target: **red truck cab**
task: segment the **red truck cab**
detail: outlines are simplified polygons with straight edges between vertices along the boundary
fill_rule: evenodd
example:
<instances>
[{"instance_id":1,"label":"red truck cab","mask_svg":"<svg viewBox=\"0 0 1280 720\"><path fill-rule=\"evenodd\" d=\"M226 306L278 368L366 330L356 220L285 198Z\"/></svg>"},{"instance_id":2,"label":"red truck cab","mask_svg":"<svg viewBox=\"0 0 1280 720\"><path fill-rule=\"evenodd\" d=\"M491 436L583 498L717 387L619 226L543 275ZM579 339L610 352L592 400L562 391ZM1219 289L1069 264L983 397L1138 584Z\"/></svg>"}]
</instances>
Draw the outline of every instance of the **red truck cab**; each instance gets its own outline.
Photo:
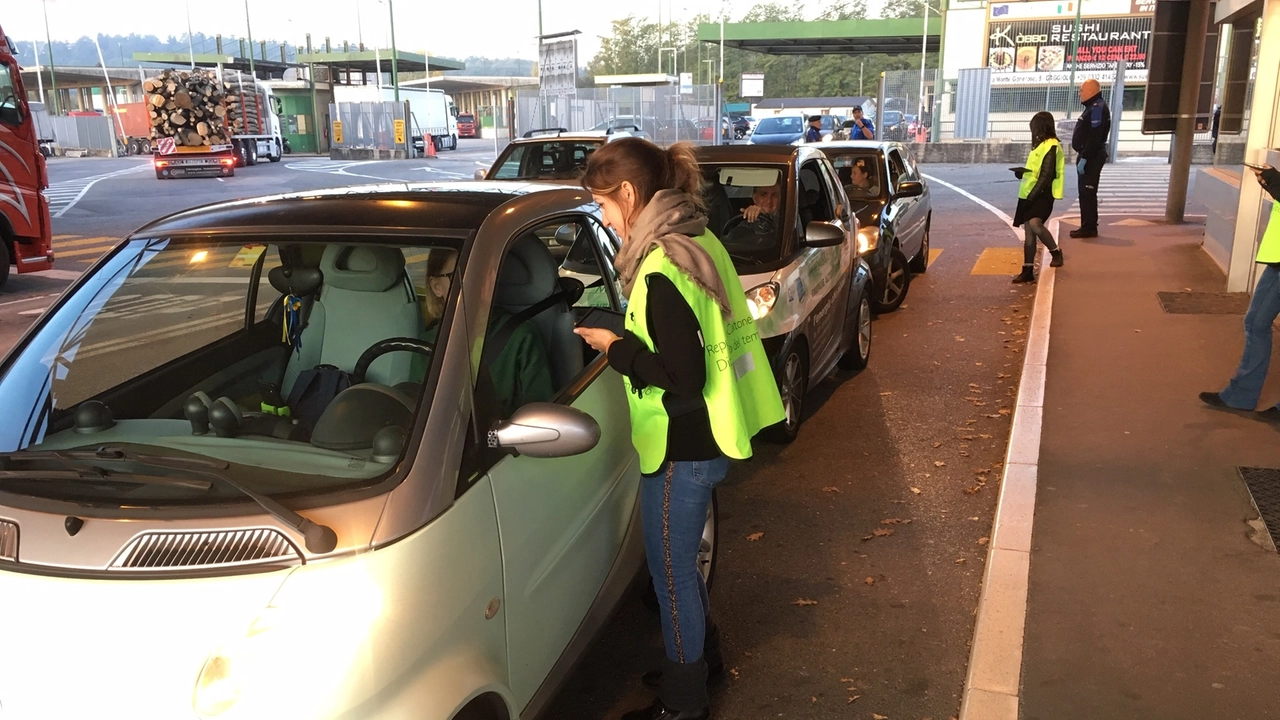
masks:
<instances>
[{"instance_id":1,"label":"red truck cab","mask_svg":"<svg viewBox=\"0 0 1280 720\"><path fill-rule=\"evenodd\" d=\"M12 265L20 273L52 269L54 258L51 243L51 223L48 202L41 191L49 186L47 166L40 151L35 123L29 108L16 57L16 47L0 27L0 285L6 281Z\"/></svg>"},{"instance_id":2,"label":"red truck cab","mask_svg":"<svg viewBox=\"0 0 1280 720\"><path fill-rule=\"evenodd\" d=\"M473 138L477 137L477 125L475 115L470 113L462 113L456 116L457 128L457 135L461 138Z\"/></svg>"}]
</instances>

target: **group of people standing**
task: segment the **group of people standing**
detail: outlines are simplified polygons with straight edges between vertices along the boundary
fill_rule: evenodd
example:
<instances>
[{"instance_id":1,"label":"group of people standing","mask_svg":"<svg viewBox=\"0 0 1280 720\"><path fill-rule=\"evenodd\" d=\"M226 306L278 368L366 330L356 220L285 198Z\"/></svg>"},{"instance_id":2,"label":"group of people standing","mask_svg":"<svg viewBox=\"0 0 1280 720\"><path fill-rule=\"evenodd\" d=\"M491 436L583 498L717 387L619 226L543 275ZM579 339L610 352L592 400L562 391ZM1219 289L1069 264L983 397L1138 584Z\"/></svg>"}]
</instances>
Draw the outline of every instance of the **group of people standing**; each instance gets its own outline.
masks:
<instances>
[{"instance_id":1,"label":"group of people standing","mask_svg":"<svg viewBox=\"0 0 1280 720\"><path fill-rule=\"evenodd\" d=\"M1034 261L1037 240L1051 251L1051 267L1061 267L1064 261L1063 252L1046 224L1053 211L1055 201L1065 197L1065 152L1057 135L1054 116L1047 112L1039 112L1031 119L1032 149L1024 166L1012 169L1020 181L1019 198L1013 221L1014 227L1024 227L1024 262L1020 273L1013 278L1014 283L1035 282ZM1098 185L1103 167L1109 158L1108 144L1111 128L1111 117L1097 80L1089 79L1082 83L1079 91L1084 110L1077 122L1071 142L1072 149L1077 153L1077 183L1080 206L1080 227L1069 234L1074 238L1089 238L1098 236Z\"/></svg>"}]
</instances>

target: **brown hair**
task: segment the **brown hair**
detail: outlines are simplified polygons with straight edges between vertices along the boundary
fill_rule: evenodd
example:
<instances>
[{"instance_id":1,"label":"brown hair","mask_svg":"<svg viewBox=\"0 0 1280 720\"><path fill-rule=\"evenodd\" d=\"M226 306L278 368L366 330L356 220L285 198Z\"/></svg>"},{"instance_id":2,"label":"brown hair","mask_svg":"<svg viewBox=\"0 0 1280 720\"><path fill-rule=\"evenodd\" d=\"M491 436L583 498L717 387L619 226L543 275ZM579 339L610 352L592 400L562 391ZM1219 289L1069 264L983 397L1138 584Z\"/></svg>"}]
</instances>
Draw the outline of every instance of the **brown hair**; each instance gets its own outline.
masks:
<instances>
[{"instance_id":1,"label":"brown hair","mask_svg":"<svg viewBox=\"0 0 1280 720\"><path fill-rule=\"evenodd\" d=\"M1056 130L1054 117L1051 113L1042 111L1034 115L1030 122L1030 128L1032 135L1033 146L1037 146L1050 139L1057 140Z\"/></svg>"},{"instance_id":2,"label":"brown hair","mask_svg":"<svg viewBox=\"0 0 1280 720\"><path fill-rule=\"evenodd\" d=\"M624 181L630 181L637 191L637 204L633 211L632 218L636 217L658 191L668 189L681 190L688 194L700 205L703 179L694 144L687 142L681 142L664 149L645 139L631 137L609 142L591 155L581 182L584 188L596 195L611 196L619 192Z\"/></svg>"}]
</instances>

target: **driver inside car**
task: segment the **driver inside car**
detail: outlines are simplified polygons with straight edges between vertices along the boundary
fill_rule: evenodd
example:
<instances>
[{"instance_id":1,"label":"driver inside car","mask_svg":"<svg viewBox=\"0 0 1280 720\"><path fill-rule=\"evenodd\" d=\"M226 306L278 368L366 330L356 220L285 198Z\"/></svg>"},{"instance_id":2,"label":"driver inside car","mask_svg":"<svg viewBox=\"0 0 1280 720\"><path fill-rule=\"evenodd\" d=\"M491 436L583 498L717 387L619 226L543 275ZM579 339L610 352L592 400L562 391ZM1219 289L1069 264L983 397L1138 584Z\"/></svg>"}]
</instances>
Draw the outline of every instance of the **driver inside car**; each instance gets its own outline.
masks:
<instances>
[{"instance_id":1,"label":"driver inside car","mask_svg":"<svg viewBox=\"0 0 1280 720\"><path fill-rule=\"evenodd\" d=\"M872 175L870 161L866 157L856 158L850 168L849 182L845 187L846 193L850 196L859 196L864 197L878 195L878 186Z\"/></svg>"},{"instance_id":2,"label":"driver inside car","mask_svg":"<svg viewBox=\"0 0 1280 720\"><path fill-rule=\"evenodd\" d=\"M742 213L748 223L755 223L762 213L776 216L781 202L782 191L781 184L776 184L771 186L757 187L752 192L752 205L743 209Z\"/></svg>"},{"instance_id":3,"label":"driver inside car","mask_svg":"<svg viewBox=\"0 0 1280 720\"><path fill-rule=\"evenodd\" d=\"M539 331L532 321L525 321L514 329L501 352L494 358L489 368L501 417L508 418L518 408L528 403L549 401L554 395L549 359ZM424 319L427 328L423 338L434 343L437 335L457 262L457 252L449 249L434 249L429 254L426 265L427 275L427 291L422 301ZM493 338L512 316L510 312L495 303L491 311L487 332L488 338ZM421 356L414 356L414 378L425 377L427 360Z\"/></svg>"}]
</instances>

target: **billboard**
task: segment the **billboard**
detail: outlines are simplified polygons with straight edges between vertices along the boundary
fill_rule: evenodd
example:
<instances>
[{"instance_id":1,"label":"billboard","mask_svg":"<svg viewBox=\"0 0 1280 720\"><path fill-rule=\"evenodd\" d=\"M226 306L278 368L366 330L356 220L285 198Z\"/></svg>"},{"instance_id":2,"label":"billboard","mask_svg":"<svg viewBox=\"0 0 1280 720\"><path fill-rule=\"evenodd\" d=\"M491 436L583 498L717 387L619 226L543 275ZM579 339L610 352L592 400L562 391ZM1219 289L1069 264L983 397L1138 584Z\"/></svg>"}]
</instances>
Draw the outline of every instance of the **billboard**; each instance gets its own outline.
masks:
<instances>
[{"instance_id":1,"label":"billboard","mask_svg":"<svg viewBox=\"0 0 1280 720\"><path fill-rule=\"evenodd\" d=\"M992 70L992 86L1024 86L1068 84L1072 71L1106 84L1114 79L1118 60L1127 61L1126 83L1146 83L1155 0L1084 0L1083 4L1037 0L1029 2L994 3L989 6L984 64ZM1079 45L1073 59L1071 51L1075 34ZM1076 27L1076 11L1081 12L1080 26Z\"/></svg>"},{"instance_id":2,"label":"billboard","mask_svg":"<svg viewBox=\"0 0 1280 720\"><path fill-rule=\"evenodd\" d=\"M764 83L765 77L763 73L742 73L740 77L740 91L739 96L744 98L755 97L764 98Z\"/></svg>"},{"instance_id":3,"label":"billboard","mask_svg":"<svg viewBox=\"0 0 1280 720\"><path fill-rule=\"evenodd\" d=\"M571 95L576 91L577 73L577 52L576 39L553 41L540 44L539 71L540 92L546 96Z\"/></svg>"}]
</instances>

